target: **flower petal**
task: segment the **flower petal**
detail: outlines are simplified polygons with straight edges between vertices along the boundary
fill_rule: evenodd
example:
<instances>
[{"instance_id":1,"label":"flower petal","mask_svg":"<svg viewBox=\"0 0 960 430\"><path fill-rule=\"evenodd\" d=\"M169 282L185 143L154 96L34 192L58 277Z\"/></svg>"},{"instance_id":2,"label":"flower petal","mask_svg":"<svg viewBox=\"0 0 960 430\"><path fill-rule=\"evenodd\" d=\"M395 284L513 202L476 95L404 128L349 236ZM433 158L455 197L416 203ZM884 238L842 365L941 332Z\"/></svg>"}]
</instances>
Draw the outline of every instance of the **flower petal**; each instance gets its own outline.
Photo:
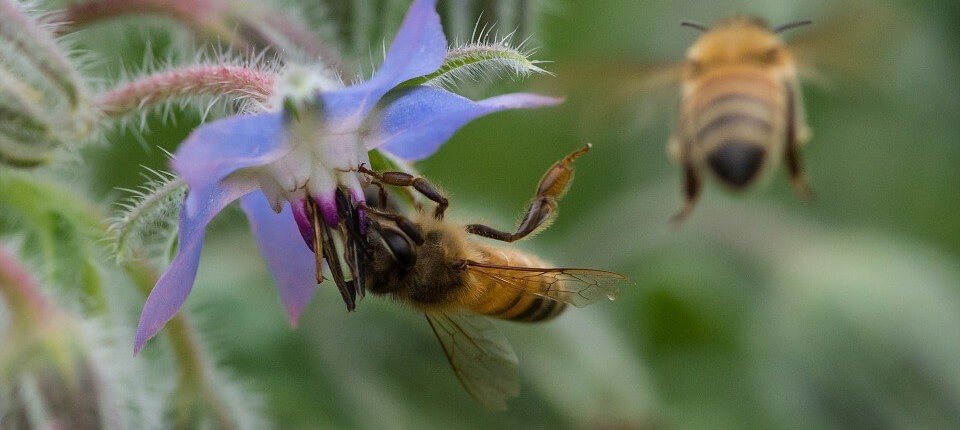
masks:
<instances>
[{"instance_id":1,"label":"flower petal","mask_svg":"<svg viewBox=\"0 0 960 430\"><path fill-rule=\"evenodd\" d=\"M253 233L259 244L261 252L277 284L281 299L286 309L291 325L295 327L304 308L316 291L315 257L302 238L290 207L286 205L280 214L275 213L264 194L260 192L253 192L241 198L241 206L248 218Z\"/></svg>"},{"instance_id":2,"label":"flower petal","mask_svg":"<svg viewBox=\"0 0 960 430\"><path fill-rule=\"evenodd\" d=\"M216 187L206 194L200 195L194 190L189 190L197 203L192 212L184 205L180 212L177 253L170 265L162 275L148 297L144 306L135 336L134 347L135 354L173 317L182 306L191 290L196 278L205 230L211 219L230 203L256 188L253 182L228 181L224 187Z\"/></svg>"},{"instance_id":3,"label":"flower petal","mask_svg":"<svg viewBox=\"0 0 960 430\"><path fill-rule=\"evenodd\" d=\"M444 90L432 87L419 86L401 92L399 96L388 103L374 128L373 134L364 140L367 149L380 148L404 159L417 160L425 158L432 154L457 131L466 124L476 118L487 114L507 109L530 108L554 105L560 103L561 99L526 93L517 93L498 96L475 102Z\"/></svg>"},{"instance_id":4,"label":"flower petal","mask_svg":"<svg viewBox=\"0 0 960 430\"><path fill-rule=\"evenodd\" d=\"M288 151L284 138L284 121L282 113L266 113L252 116L234 116L215 121L197 128L179 147L172 163L174 169L190 187L191 191L183 206L192 217L201 204L199 198L213 194L215 189L228 175L242 168L267 164L280 158Z\"/></svg>"},{"instance_id":5,"label":"flower petal","mask_svg":"<svg viewBox=\"0 0 960 430\"><path fill-rule=\"evenodd\" d=\"M349 128L357 126L383 95L399 84L410 79L432 73L442 65L447 53L447 44L436 8L436 0L416 0L410 7L382 65L370 80L342 90L329 92L322 94L324 108L328 115L345 128Z\"/></svg>"}]
</instances>

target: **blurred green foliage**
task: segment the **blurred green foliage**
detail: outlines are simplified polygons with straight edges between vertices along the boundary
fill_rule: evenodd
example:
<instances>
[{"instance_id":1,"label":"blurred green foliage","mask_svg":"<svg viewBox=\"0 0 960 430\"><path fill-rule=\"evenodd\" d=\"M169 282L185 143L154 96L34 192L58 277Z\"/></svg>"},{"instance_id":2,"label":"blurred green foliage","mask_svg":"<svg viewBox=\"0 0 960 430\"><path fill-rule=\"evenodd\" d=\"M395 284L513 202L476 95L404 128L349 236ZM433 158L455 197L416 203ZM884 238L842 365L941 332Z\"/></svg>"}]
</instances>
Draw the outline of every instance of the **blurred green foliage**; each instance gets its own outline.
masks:
<instances>
[{"instance_id":1,"label":"blurred green foliage","mask_svg":"<svg viewBox=\"0 0 960 430\"><path fill-rule=\"evenodd\" d=\"M957 428L960 424L960 127L960 60L957 4L954 0L834 2L560 1L535 2L537 55L561 78L542 77L513 86L569 96L561 108L500 114L471 123L434 156L417 166L451 196L451 218L510 226L547 165L589 140L596 148L578 163L577 179L553 228L519 246L559 265L593 267L623 272L635 282L614 302L569 311L560 320L541 326L501 325L519 355L523 392L506 413L486 412L461 389L421 315L369 296L354 315L345 313L335 290L324 285L296 330L291 330L242 218L235 213L219 218L209 233L198 283L186 307L228 372L260 395L268 419L279 428L780 428ZM633 69L679 61L697 34L676 24L682 19L710 22L735 12L761 16L775 24L809 16L816 24L788 35L807 51L826 84L805 83L804 92L813 139L802 153L817 199L812 205L799 202L782 173L766 189L739 197L710 186L689 222L677 231L667 221L680 204L680 176L664 154L674 109L672 97L629 90ZM115 189L140 185L142 166L164 168L167 155L200 122L196 111L148 116L149 132L119 130L106 136L109 145L86 147L69 175L89 186L105 212L122 194ZM89 68L109 74L142 62L147 50L161 57L179 42L166 36L163 27L132 29L106 24L77 42L99 60ZM341 39L344 56L380 49L368 41L391 36L396 24L373 26L357 17L352 24L320 32ZM373 1L351 9L339 1L318 16L335 17L404 9L407 2ZM124 34L116 52L89 41ZM489 2L449 1L443 7L476 9ZM447 29L464 38L472 29L472 18ZM603 73L561 76L580 65ZM355 69L370 71L363 57ZM832 35L817 43L817 33Z\"/></svg>"}]
</instances>

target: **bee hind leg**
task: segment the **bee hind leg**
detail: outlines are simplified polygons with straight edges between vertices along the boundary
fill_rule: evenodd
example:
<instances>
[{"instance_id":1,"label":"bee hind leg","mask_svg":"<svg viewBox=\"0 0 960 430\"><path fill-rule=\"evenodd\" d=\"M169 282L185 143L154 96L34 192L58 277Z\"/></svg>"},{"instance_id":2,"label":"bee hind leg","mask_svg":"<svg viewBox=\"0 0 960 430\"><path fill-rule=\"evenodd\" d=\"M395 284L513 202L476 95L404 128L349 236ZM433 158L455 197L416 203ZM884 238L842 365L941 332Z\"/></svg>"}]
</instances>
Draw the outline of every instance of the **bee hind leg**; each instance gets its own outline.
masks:
<instances>
[{"instance_id":1,"label":"bee hind leg","mask_svg":"<svg viewBox=\"0 0 960 430\"><path fill-rule=\"evenodd\" d=\"M469 233L506 242L512 242L522 239L535 233L548 225L557 212L557 202L567 191L572 181L574 172L573 163L575 159L590 150L593 145L589 144L571 153L548 169L540 181L535 198L532 200L520 225L515 233L504 232L485 225L477 224L466 225L466 229Z\"/></svg>"},{"instance_id":2,"label":"bee hind leg","mask_svg":"<svg viewBox=\"0 0 960 430\"><path fill-rule=\"evenodd\" d=\"M684 167L684 207L672 217L671 221L675 227L679 227L689 216L692 212L699 197L702 186L700 178L692 167L685 164Z\"/></svg>"},{"instance_id":3,"label":"bee hind leg","mask_svg":"<svg viewBox=\"0 0 960 430\"><path fill-rule=\"evenodd\" d=\"M804 200L809 202L813 200L815 196L811 188L808 184L803 173L802 165L799 153L799 145L797 141L792 140L787 144L786 157L786 162L792 185L800 197Z\"/></svg>"}]
</instances>

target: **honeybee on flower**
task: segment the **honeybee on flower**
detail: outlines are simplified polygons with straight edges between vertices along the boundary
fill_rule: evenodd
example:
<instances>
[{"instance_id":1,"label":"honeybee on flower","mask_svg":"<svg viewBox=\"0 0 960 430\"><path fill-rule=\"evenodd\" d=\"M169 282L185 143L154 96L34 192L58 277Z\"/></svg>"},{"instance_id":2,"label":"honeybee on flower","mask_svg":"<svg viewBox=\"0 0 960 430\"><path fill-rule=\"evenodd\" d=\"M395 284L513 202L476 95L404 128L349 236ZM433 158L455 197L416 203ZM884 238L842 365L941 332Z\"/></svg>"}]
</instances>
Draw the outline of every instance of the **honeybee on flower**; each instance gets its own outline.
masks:
<instances>
[{"instance_id":1,"label":"honeybee on flower","mask_svg":"<svg viewBox=\"0 0 960 430\"><path fill-rule=\"evenodd\" d=\"M423 159L434 152L461 127L479 116L507 109L541 107L560 103L559 99L520 92L474 101L439 88L404 84L413 79L435 72L444 62L448 49L436 9L436 0L414 0L380 68L369 80L349 87L318 71L295 68L287 71L275 84L273 101L265 113L231 116L199 127L183 142L173 157L172 168L190 188L179 215L178 251L147 299L135 336L134 349L137 353L184 304L196 277L205 229L213 217L235 200L239 200L272 273L291 322L295 324L322 277L321 264L325 260L348 308L352 310L363 285L349 260L349 230L364 228L360 213L353 208L364 201L363 186L369 180L355 170L362 164L369 164L368 150L378 149L407 160Z\"/></svg>"}]
</instances>

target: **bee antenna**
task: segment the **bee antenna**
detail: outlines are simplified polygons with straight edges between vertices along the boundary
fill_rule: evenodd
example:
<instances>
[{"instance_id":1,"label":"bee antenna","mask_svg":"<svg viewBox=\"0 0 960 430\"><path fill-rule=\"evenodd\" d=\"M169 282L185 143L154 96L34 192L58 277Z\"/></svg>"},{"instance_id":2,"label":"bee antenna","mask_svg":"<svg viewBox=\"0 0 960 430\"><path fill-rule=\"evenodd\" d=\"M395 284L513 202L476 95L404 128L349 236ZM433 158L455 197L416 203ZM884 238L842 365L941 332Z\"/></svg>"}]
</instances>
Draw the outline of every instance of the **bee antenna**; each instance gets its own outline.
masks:
<instances>
[{"instance_id":1,"label":"bee antenna","mask_svg":"<svg viewBox=\"0 0 960 430\"><path fill-rule=\"evenodd\" d=\"M794 22L782 25L778 27L773 30L774 33L779 33L795 28L811 24L813 20L809 19L803 19Z\"/></svg>"},{"instance_id":2,"label":"bee antenna","mask_svg":"<svg viewBox=\"0 0 960 430\"><path fill-rule=\"evenodd\" d=\"M681 26L689 27L700 30L701 31L706 32L710 29L704 25L696 22L683 20L680 23Z\"/></svg>"}]
</instances>

